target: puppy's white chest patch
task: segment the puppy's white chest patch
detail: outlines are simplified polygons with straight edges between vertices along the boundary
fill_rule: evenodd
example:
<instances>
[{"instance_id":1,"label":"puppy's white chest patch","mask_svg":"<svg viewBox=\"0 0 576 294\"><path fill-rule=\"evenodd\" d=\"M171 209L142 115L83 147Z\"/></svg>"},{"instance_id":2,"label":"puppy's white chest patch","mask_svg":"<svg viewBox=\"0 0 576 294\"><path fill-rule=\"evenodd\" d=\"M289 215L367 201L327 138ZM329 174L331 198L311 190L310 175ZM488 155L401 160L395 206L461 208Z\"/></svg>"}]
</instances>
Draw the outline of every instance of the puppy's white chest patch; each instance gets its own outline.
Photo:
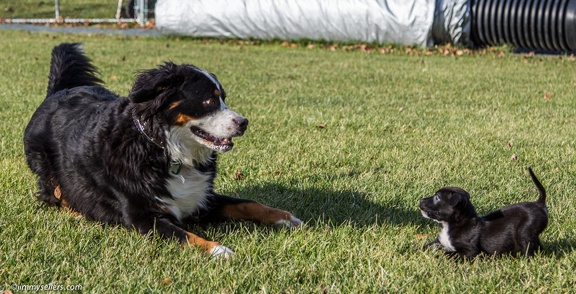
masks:
<instances>
[{"instance_id":1,"label":"puppy's white chest patch","mask_svg":"<svg viewBox=\"0 0 576 294\"><path fill-rule=\"evenodd\" d=\"M445 250L451 252L455 252L456 250L454 246L453 246L451 242L448 234L448 230L449 228L447 223L443 222L442 223L443 227L441 231L438 236L438 240Z\"/></svg>"},{"instance_id":2,"label":"puppy's white chest patch","mask_svg":"<svg viewBox=\"0 0 576 294\"><path fill-rule=\"evenodd\" d=\"M195 212L198 208L203 207L207 193L211 185L210 183L211 175L202 173L194 168L183 166L178 174L172 174L167 183L167 187L173 199L167 198L162 198L161 200L174 216L180 220L182 218Z\"/></svg>"}]
</instances>

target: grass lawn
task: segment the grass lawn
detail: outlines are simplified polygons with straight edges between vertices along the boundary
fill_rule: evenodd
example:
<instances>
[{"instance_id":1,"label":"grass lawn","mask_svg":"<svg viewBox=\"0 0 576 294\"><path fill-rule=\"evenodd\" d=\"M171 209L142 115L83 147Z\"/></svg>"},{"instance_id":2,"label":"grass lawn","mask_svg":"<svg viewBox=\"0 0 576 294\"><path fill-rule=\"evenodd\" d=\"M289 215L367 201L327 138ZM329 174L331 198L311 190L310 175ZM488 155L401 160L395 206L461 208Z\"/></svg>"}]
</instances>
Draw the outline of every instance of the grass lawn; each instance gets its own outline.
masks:
<instances>
[{"instance_id":1,"label":"grass lawn","mask_svg":"<svg viewBox=\"0 0 576 294\"><path fill-rule=\"evenodd\" d=\"M59 12L61 17L66 18L114 18L117 10L118 1L114 0L59 0ZM24 18L28 19L39 18L55 18L55 0L0 0L0 18ZM126 4L127 0L123 3Z\"/></svg>"},{"instance_id":2,"label":"grass lawn","mask_svg":"<svg viewBox=\"0 0 576 294\"><path fill-rule=\"evenodd\" d=\"M249 46L175 38L133 38L118 36L86 36L0 31L2 46L0 53L0 190L0 289L18 290L17 286L32 285L81 286L84 292L190 293L448 293L539 293L572 292L575 286L576 237L576 62L569 58L488 54L455 56L364 53L314 48L290 48L272 44ZM235 150L221 156L217 192L252 199L290 211L307 223L300 229L288 230L239 222L190 229L201 236L220 241L238 253L231 261L207 258L198 250L182 250L179 243L141 237L138 233L119 227L99 225L41 205L35 199L35 179L26 166L22 145L23 131L31 115L44 98L51 48L62 42L83 42L111 90L127 95L136 70L150 68L165 60L194 64L216 73L228 93L227 105L251 120L246 136L236 140ZM547 189L550 218L547 230L540 236L545 250L532 259L506 257L477 259L471 262L453 262L437 251L420 249L441 230L438 225L420 216L417 200L448 184L468 189L479 213L483 214L514 202L535 200L539 196L525 169L530 165Z\"/></svg>"}]
</instances>

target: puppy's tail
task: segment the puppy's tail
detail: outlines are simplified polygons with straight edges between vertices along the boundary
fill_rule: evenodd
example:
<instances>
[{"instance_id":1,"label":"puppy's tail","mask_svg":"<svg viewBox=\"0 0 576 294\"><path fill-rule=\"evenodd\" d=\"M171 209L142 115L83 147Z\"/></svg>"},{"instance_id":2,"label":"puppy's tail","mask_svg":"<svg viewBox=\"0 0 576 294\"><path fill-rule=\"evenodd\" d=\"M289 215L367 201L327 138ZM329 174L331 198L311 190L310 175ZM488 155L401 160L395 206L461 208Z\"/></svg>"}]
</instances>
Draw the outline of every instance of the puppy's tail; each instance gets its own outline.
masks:
<instances>
[{"instance_id":1,"label":"puppy's tail","mask_svg":"<svg viewBox=\"0 0 576 294\"><path fill-rule=\"evenodd\" d=\"M540 195L536 202L541 204L545 205L546 197L546 192L544 188L540 182L535 175L530 166L529 168L528 166L528 170L533 181L537 188L538 188Z\"/></svg>"},{"instance_id":2,"label":"puppy's tail","mask_svg":"<svg viewBox=\"0 0 576 294\"><path fill-rule=\"evenodd\" d=\"M104 83L102 80L96 76L97 72L97 68L92 64L90 59L84 55L81 43L63 43L53 48L52 53L49 77L49 81L47 89L47 97L63 89L68 89L80 86L96 86Z\"/></svg>"}]
</instances>

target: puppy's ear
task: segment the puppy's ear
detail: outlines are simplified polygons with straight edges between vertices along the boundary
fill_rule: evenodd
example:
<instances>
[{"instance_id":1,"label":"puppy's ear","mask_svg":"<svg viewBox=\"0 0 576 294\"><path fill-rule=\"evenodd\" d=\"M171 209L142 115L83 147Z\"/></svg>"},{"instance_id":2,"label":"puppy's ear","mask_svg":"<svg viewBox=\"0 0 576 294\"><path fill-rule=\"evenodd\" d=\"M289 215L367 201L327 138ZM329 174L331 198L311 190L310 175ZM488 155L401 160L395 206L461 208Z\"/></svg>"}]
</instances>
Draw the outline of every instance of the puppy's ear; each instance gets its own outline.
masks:
<instances>
[{"instance_id":1,"label":"puppy's ear","mask_svg":"<svg viewBox=\"0 0 576 294\"><path fill-rule=\"evenodd\" d=\"M172 89L183 83L184 77L178 73L178 66L171 62L166 62L165 64L155 69L152 69L141 72L137 77L135 81L128 97L133 103L139 103L155 99L162 92Z\"/></svg>"},{"instance_id":2,"label":"puppy's ear","mask_svg":"<svg viewBox=\"0 0 576 294\"><path fill-rule=\"evenodd\" d=\"M468 201L470 201L470 197L469 193L463 190L460 194L462 198Z\"/></svg>"},{"instance_id":3,"label":"puppy's ear","mask_svg":"<svg viewBox=\"0 0 576 294\"><path fill-rule=\"evenodd\" d=\"M452 206L458 206L465 205L470 202L470 198L469 194L465 191L461 189L458 189L460 190L456 192L452 192L450 197L449 204Z\"/></svg>"},{"instance_id":4,"label":"puppy's ear","mask_svg":"<svg viewBox=\"0 0 576 294\"><path fill-rule=\"evenodd\" d=\"M475 208L472 204L470 200L470 195L466 192L464 190L464 193L459 193L458 196L458 200L455 206L453 207L457 207L461 214L465 215L467 217L475 217L477 214L475 210Z\"/></svg>"},{"instance_id":5,"label":"puppy's ear","mask_svg":"<svg viewBox=\"0 0 576 294\"><path fill-rule=\"evenodd\" d=\"M456 198L456 204L453 206L464 207L462 208L466 207L467 203L469 203L469 195L465 194L458 194L458 196L454 198Z\"/></svg>"}]
</instances>

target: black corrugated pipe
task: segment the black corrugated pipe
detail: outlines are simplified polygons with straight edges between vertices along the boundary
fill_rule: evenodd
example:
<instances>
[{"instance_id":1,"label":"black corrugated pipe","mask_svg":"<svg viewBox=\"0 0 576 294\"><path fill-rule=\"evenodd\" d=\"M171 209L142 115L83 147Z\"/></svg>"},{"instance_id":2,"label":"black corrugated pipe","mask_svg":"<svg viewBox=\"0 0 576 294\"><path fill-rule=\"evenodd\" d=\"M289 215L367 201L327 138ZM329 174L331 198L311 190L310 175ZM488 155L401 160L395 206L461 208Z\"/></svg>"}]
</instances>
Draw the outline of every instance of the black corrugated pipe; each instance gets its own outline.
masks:
<instances>
[{"instance_id":1,"label":"black corrugated pipe","mask_svg":"<svg viewBox=\"0 0 576 294\"><path fill-rule=\"evenodd\" d=\"M564 51L576 51L576 0L471 0L472 28L472 40L476 45L483 46L510 44L519 48L539 50Z\"/></svg>"}]
</instances>

